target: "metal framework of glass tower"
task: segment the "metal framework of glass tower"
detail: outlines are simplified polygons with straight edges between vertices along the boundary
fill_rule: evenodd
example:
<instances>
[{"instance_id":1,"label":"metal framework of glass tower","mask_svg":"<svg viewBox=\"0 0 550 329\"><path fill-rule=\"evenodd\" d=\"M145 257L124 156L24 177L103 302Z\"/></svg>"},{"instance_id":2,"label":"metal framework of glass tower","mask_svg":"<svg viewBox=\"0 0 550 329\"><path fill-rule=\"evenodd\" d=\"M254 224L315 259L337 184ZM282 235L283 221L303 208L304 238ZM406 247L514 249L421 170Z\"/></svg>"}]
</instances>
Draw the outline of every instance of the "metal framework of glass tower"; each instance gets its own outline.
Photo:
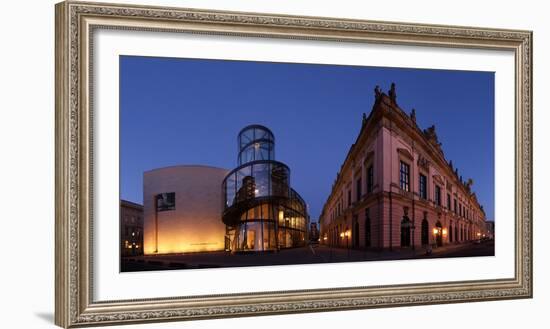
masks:
<instances>
[{"instance_id":1,"label":"metal framework of glass tower","mask_svg":"<svg viewBox=\"0 0 550 329\"><path fill-rule=\"evenodd\" d=\"M308 222L308 217L306 204L299 194L290 187L290 170L288 166L275 160L274 144L275 140L273 133L266 127L259 125L251 125L242 129L238 135L238 167L231 171L225 178L222 185L224 199L222 220L226 225L226 249L234 252L257 251L273 251L285 248L304 246L306 242Z\"/></svg>"}]
</instances>

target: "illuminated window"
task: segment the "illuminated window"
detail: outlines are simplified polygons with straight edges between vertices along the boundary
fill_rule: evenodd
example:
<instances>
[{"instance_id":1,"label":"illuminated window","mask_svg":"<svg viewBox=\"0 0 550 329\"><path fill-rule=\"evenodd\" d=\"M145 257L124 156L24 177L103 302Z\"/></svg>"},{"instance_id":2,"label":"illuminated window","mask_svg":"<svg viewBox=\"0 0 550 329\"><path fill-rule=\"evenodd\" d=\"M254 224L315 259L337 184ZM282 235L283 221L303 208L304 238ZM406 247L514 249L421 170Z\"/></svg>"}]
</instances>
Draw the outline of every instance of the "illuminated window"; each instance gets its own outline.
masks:
<instances>
[{"instance_id":1,"label":"illuminated window","mask_svg":"<svg viewBox=\"0 0 550 329\"><path fill-rule=\"evenodd\" d=\"M175 210L175 192L171 192L169 193L162 193L157 195L156 198L156 209L158 212L163 211Z\"/></svg>"}]
</instances>

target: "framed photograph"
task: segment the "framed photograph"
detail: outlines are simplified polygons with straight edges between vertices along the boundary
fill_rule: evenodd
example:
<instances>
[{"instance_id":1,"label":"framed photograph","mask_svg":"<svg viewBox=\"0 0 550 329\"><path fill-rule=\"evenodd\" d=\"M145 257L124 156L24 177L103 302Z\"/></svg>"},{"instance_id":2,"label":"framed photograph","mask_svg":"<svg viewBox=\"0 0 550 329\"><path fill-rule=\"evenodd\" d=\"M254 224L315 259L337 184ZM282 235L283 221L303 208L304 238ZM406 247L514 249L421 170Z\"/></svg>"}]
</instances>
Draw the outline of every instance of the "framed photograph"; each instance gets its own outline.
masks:
<instances>
[{"instance_id":1,"label":"framed photograph","mask_svg":"<svg viewBox=\"0 0 550 329\"><path fill-rule=\"evenodd\" d=\"M532 297L532 33L527 31L200 10L66 1L56 5L56 324L63 327L184 320L524 298Z\"/></svg>"}]
</instances>

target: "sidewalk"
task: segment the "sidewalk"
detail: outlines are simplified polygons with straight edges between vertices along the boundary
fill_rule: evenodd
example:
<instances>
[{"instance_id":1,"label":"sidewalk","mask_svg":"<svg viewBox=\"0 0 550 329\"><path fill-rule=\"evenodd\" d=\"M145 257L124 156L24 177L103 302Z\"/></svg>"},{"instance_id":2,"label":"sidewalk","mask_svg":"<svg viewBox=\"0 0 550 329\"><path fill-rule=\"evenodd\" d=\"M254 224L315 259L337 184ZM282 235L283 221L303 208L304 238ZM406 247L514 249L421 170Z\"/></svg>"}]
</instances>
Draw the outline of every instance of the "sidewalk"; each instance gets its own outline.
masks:
<instances>
[{"instance_id":1,"label":"sidewalk","mask_svg":"<svg viewBox=\"0 0 550 329\"><path fill-rule=\"evenodd\" d=\"M472 246L472 242L464 242L466 243L455 244L451 244L435 248L432 249L431 255L426 255L426 247L418 247L414 249L397 247L390 251L389 250L379 251L361 250L341 248L332 248L324 245L320 245L313 250L324 259L324 262L359 261L380 260L394 260L401 259L424 258L434 257L442 254L461 249L467 249Z\"/></svg>"}]
</instances>

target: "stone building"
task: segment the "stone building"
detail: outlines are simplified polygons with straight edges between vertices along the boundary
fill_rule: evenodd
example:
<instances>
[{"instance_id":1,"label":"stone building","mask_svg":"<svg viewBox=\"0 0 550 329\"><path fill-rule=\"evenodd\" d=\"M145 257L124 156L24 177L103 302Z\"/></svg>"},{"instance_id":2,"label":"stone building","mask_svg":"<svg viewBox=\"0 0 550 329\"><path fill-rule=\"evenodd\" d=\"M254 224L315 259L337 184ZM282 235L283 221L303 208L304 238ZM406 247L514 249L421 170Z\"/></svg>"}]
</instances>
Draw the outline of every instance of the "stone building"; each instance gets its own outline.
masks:
<instances>
[{"instance_id":1,"label":"stone building","mask_svg":"<svg viewBox=\"0 0 550 329\"><path fill-rule=\"evenodd\" d=\"M214 167L198 165L179 165L151 170L144 173L143 178L144 224L144 251L145 255L216 251L225 251L225 224L221 221L222 213L222 197L221 184L229 170Z\"/></svg>"},{"instance_id":2,"label":"stone building","mask_svg":"<svg viewBox=\"0 0 550 329\"><path fill-rule=\"evenodd\" d=\"M472 189L473 179L464 180L451 162L446 160L434 126L423 130L417 125L415 110L407 115L396 103L395 85L393 83L387 95L376 86L374 105L368 117L364 114L360 131L355 142L351 147L338 173L320 217L321 242L333 246L359 248L386 249L418 247L463 242L476 239L479 233L485 230L485 214Z\"/></svg>"},{"instance_id":3,"label":"stone building","mask_svg":"<svg viewBox=\"0 0 550 329\"><path fill-rule=\"evenodd\" d=\"M120 256L135 256L143 254L143 206L139 204L124 200L120 200Z\"/></svg>"}]
</instances>

